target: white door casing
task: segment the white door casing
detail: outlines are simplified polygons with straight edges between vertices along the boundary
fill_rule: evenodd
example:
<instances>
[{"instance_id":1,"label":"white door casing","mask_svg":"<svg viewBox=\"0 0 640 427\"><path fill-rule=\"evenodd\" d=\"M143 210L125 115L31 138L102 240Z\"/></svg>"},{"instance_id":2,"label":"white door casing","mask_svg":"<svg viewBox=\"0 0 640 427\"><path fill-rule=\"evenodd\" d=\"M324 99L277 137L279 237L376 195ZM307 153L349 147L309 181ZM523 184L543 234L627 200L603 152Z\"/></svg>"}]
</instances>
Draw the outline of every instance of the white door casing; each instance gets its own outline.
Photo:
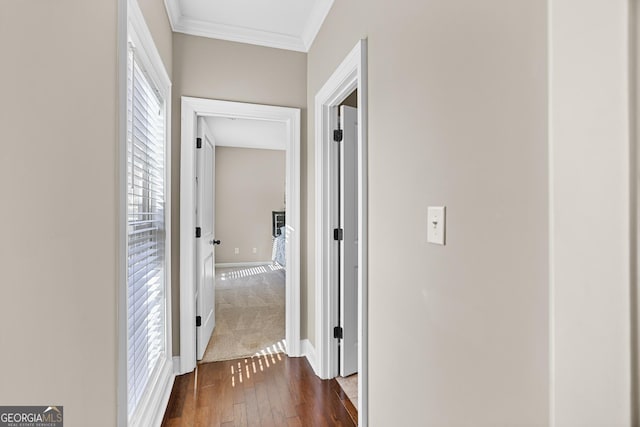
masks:
<instances>
[{"instance_id":1,"label":"white door casing","mask_svg":"<svg viewBox=\"0 0 640 427\"><path fill-rule=\"evenodd\" d=\"M352 91L357 88L358 122L357 135L358 161L358 282L358 425L363 426L369 425L368 344L368 210L368 167L367 163L368 151L367 136L368 102L367 41L363 39L359 41L333 73L315 96L315 225L316 257L315 268L315 358L314 371L322 378L332 378L339 374L337 341L333 337L333 328L338 317L338 284L333 273L339 263L333 253L337 248L333 240L332 195L334 162L332 136L336 124L333 112Z\"/></svg>"},{"instance_id":2,"label":"white door casing","mask_svg":"<svg viewBox=\"0 0 640 427\"><path fill-rule=\"evenodd\" d=\"M200 230L200 237L196 239L196 279L197 283L196 292L196 316L200 318L201 324L196 331L196 349L197 359L201 361L215 326L215 248L214 244L215 204L215 143L203 117L198 117L198 137L202 148L196 148L197 169L196 178L196 225Z\"/></svg>"},{"instance_id":3,"label":"white door casing","mask_svg":"<svg viewBox=\"0 0 640 427\"><path fill-rule=\"evenodd\" d=\"M358 369L358 198L357 109L352 107L340 106L340 128L343 134L340 147L340 224L343 231L343 237L340 242L340 323L343 333L340 345L340 375L344 377L356 373Z\"/></svg>"},{"instance_id":4,"label":"white door casing","mask_svg":"<svg viewBox=\"0 0 640 427\"><path fill-rule=\"evenodd\" d=\"M197 135L197 118L201 116L277 121L286 124L286 183L285 198L287 202L287 209L285 238L286 256L286 300L285 304L286 318L285 334L286 338L286 351L289 356L300 356L300 182L300 109L295 108L188 97L182 96L181 102L180 212L180 348L179 373L184 374L192 371L196 366L196 316L195 297L197 284L196 275L196 264L195 211L196 197L195 178L196 168L195 147Z\"/></svg>"}]
</instances>

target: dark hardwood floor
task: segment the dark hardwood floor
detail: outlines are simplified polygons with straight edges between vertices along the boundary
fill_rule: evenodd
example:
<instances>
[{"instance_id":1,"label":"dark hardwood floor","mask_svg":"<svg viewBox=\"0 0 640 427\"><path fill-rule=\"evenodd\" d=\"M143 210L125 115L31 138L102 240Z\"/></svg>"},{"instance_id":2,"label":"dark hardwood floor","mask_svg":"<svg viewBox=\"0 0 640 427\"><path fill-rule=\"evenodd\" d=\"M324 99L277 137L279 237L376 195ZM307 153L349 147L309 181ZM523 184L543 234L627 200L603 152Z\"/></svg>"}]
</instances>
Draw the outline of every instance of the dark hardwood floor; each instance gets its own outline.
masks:
<instances>
[{"instance_id":1,"label":"dark hardwood floor","mask_svg":"<svg viewBox=\"0 0 640 427\"><path fill-rule=\"evenodd\" d=\"M284 353L229 361L200 364L194 372L177 377L163 421L163 427L237 426L357 426L357 411L335 380L321 380L315 375L306 358L289 358Z\"/></svg>"}]
</instances>

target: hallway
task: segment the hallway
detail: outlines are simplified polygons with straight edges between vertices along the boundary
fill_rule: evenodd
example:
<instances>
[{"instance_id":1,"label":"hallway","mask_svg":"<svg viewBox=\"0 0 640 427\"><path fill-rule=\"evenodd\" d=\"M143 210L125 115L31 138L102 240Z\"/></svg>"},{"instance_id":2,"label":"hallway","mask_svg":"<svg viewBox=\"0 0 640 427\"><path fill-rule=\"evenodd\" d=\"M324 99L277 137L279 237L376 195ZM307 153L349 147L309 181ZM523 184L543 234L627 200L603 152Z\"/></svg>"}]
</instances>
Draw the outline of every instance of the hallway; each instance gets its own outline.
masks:
<instances>
[{"instance_id":1,"label":"hallway","mask_svg":"<svg viewBox=\"0 0 640 427\"><path fill-rule=\"evenodd\" d=\"M177 377L162 425L168 427L225 426L357 426L357 412L335 380L320 380L313 372L306 358L290 358L283 354L269 354L265 356L210 363L200 364L194 372Z\"/></svg>"}]
</instances>

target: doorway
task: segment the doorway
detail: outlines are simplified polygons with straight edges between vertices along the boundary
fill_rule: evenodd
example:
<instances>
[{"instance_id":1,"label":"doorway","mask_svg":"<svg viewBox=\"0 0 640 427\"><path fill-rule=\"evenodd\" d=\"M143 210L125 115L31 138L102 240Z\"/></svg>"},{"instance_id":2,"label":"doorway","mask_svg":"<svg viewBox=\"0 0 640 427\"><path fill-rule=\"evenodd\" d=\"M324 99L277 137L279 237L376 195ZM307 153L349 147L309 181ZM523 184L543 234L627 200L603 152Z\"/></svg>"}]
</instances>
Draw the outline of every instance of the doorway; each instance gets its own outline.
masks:
<instances>
[{"instance_id":1,"label":"doorway","mask_svg":"<svg viewBox=\"0 0 640 427\"><path fill-rule=\"evenodd\" d=\"M180 242L180 373L192 372L196 365L197 354L196 349L197 266L196 207L197 190L196 183L196 152L198 125L198 118L217 117L278 122L283 123L286 130L285 152L286 150L285 195L287 202L287 212L284 229L284 241L287 270L285 289L285 351L290 356L300 356L300 258L300 109L294 108L251 104L198 98L182 97L181 159Z\"/></svg>"},{"instance_id":2,"label":"doorway","mask_svg":"<svg viewBox=\"0 0 640 427\"><path fill-rule=\"evenodd\" d=\"M358 420L360 425L368 425L367 298L367 238L367 73L366 40L361 40L347 56L315 97L316 211L316 350L316 373L323 378L332 378L353 371L354 363L358 374L357 396ZM352 161L344 161L349 158L341 141L347 134L346 121L352 121L351 136ZM355 90L357 109L341 106ZM354 290L346 288L349 274L357 283ZM345 360L345 355L353 354L354 344L357 353L356 362ZM349 173L353 188L345 189L345 178ZM357 315L353 316L353 305L357 305ZM346 226L351 228L351 236L347 234ZM345 259L345 255L350 255L352 260Z\"/></svg>"},{"instance_id":3,"label":"doorway","mask_svg":"<svg viewBox=\"0 0 640 427\"><path fill-rule=\"evenodd\" d=\"M285 294L286 266L284 242L287 204L285 197L286 127L280 122L211 117L206 117L206 121L215 141L215 239L221 243L216 246L215 263L215 311L216 325L202 357L198 356L199 363L204 363L248 357L256 354L284 352L285 324Z\"/></svg>"}]
</instances>

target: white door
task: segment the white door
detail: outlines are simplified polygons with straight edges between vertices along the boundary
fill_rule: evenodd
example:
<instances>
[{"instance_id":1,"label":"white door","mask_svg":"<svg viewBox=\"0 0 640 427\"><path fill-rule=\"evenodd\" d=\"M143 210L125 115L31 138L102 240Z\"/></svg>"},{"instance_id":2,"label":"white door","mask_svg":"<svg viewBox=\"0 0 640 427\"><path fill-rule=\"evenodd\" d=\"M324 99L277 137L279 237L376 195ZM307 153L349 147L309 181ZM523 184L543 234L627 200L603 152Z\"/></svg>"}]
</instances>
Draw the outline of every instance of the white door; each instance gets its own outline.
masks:
<instances>
[{"instance_id":1,"label":"white door","mask_svg":"<svg viewBox=\"0 0 640 427\"><path fill-rule=\"evenodd\" d=\"M219 243L214 236L214 195L215 187L214 183L215 175L214 171L215 165L215 145L212 135L203 118L198 118L198 147L196 151L197 164L196 181L196 236L201 235L196 240L196 278L197 282L196 291L196 325L200 324L196 329L196 349L197 359L201 361L215 326L215 244Z\"/></svg>"},{"instance_id":2,"label":"white door","mask_svg":"<svg viewBox=\"0 0 640 427\"><path fill-rule=\"evenodd\" d=\"M357 109L346 106L340 106L340 127L343 132L343 139L340 145L340 223L343 230L343 238L341 242L340 255L340 323L343 329L343 337L341 342L340 361L340 376L348 376L358 371L358 226L358 167L357 144Z\"/></svg>"}]
</instances>

